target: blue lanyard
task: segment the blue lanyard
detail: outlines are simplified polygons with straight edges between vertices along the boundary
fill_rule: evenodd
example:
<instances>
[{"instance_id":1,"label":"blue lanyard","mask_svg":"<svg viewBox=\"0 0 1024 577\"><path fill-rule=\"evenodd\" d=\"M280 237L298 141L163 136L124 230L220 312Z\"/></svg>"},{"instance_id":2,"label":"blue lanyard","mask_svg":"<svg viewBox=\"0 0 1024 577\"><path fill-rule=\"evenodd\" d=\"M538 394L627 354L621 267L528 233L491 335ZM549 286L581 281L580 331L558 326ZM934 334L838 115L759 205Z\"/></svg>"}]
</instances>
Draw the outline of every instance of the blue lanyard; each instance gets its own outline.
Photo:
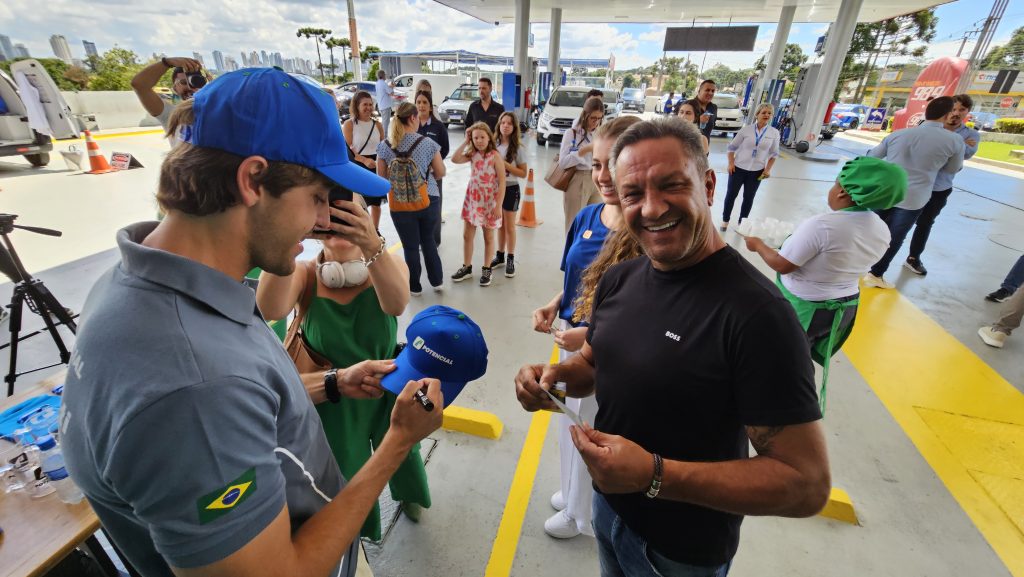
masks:
<instances>
[{"instance_id":1,"label":"blue lanyard","mask_svg":"<svg viewBox=\"0 0 1024 577\"><path fill-rule=\"evenodd\" d=\"M763 130L758 134L757 130L756 125L752 125L755 136L755 144L754 148L752 152L752 158L756 158L757 153L757 149L761 140L768 130L770 125L766 124Z\"/></svg>"}]
</instances>

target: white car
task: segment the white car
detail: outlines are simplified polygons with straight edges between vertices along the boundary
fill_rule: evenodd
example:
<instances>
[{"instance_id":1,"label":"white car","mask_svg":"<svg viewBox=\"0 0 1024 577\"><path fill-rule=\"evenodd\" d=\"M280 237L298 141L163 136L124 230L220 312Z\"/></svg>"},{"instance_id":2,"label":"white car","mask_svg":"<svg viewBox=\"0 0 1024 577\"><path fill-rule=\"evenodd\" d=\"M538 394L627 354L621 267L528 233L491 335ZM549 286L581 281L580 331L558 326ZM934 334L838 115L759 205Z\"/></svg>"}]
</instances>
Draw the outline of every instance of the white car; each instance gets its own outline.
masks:
<instances>
[{"instance_id":1,"label":"white car","mask_svg":"<svg viewBox=\"0 0 1024 577\"><path fill-rule=\"evenodd\" d=\"M449 96L446 96L441 104L436 106L438 115L446 125L451 124L465 124L465 120L470 104L479 98L479 93L478 86L474 84L463 84L452 92Z\"/></svg>"},{"instance_id":2,"label":"white car","mask_svg":"<svg viewBox=\"0 0 1024 577\"><path fill-rule=\"evenodd\" d=\"M582 112L587 93L592 89L588 87L570 86L561 86L556 88L545 104L539 118L537 129L537 143L543 145L549 140L561 140L562 135L572 127L574 121L578 119ZM605 108L605 123L619 116L623 110L618 91L609 89L602 89Z\"/></svg>"},{"instance_id":3,"label":"white car","mask_svg":"<svg viewBox=\"0 0 1024 577\"><path fill-rule=\"evenodd\" d=\"M11 65L11 76L0 70L0 157L21 155L34 166L39 167L48 165L53 147L52 138L29 127L27 107L12 76L24 74L38 92L39 104L53 133L53 139L77 138L79 133L78 127L72 117L71 111L61 95L57 86L41 64L33 58L16 62Z\"/></svg>"},{"instance_id":4,"label":"white car","mask_svg":"<svg viewBox=\"0 0 1024 577\"><path fill-rule=\"evenodd\" d=\"M734 136L744 125L744 115L737 95L729 93L720 93L713 97L712 101L718 108L715 124L715 131L726 133L730 133Z\"/></svg>"}]
</instances>

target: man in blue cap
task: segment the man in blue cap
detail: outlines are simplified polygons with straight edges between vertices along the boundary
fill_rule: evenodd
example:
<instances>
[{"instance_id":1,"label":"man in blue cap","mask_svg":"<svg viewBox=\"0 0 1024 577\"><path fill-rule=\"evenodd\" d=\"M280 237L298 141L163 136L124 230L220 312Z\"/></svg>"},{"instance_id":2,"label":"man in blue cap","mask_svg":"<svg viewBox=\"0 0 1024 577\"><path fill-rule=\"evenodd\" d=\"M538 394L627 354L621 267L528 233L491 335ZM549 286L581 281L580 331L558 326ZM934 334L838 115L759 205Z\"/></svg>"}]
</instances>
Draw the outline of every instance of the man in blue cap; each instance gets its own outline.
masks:
<instances>
[{"instance_id":1,"label":"man in blue cap","mask_svg":"<svg viewBox=\"0 0 1024 577\"><path fill-rule=\"evenodd\" d=\"M390 430L370 461L346 484L334 460L316 412L291 360L256 308L254 293L240 281L253 266L281 276L292 273L304 237L328 227L341 236L351 231L359 206L343 200L328 208L329 190L341 186L370 197L386 194L388 183L349 161L333 100L315 85L276 69L247 69L225 75L178 107L169 125L183 139L162 164L157 199L167 218L128 226L117 234L122 261L100 278L88 297L65 387L61 430L67 467L126 559L144 576L356 575L361 566L357 534L378 494L414 444L441 425L441 411L425 412L414 394L425 386L428 399L441 406L440 382L429 378L405 384L392 415ZM353 397L381 395L379 373L394 370L389 366L346 371L337 384L342 393Z\"/></svg>"}]
</instances>

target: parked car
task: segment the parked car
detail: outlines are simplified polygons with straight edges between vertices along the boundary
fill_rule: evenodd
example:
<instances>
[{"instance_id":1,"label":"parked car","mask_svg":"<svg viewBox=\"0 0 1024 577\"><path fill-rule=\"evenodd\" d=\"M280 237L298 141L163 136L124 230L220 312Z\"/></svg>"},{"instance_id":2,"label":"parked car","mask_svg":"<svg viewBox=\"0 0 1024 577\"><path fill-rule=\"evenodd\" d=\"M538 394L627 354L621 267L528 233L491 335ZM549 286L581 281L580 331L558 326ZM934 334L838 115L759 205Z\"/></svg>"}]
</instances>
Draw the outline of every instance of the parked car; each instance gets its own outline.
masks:
<instances>
[{"instance_id":1,"label":"parked car","mask_svg":"<svg viewBox=\"0 0 1024 577\"><path fill-rule=\"evenodd\" d=\"M71 115L71 111L61 95L56 84L37 60L29 59L15 62L10 66L11 76L0 70L0 156L22 156L36 167L46 166L50 160L50 151L54 148L50 137L29 127L27 108L12 77L20 73L25 75L31 84L37 88L41 105L55 139L77 138L79 134L78 128Z\"/></svg>"},{"instance_id":2,"label":"parked car","mask_svg":"<svg viewBox=\"0 0 1024 577\"><path fill-rule=\"evenodd\" d=\"M561 140L562 135L569 129L582 112L587 93L592 89L584 86L558 86L543 107L537 127L537 144L544 144L549 140ZM605 109L605 122L620 116L622 104L619 99L619 95L616 90L602 89Z\"/></svg>"},{"instance_id":3,"label":"parked car","mask_svg":"<svg viewBox=\"0 0 1024 577\"><path fill-rule=\"evenodd\" d=\"M343 120L347 120L350 116L350 107L351 101L356 92L361 91L365 91L371 94L376 102L377 98L375 90L375 83L365 82L348 82L335 87L335 95L340 107L340 115Z\"/></svg>"},{"instance_id":4,"label":"parked car","mask_svg":"<svg viewBox=\"0 0 1024 577\"><path fill-rule=\"evenodd\" d=\"M996 114L989 112L972 112L969 116L967 122L974 128L978 130L992 132L996 131L996 123L999 118Z\"/></svg>"},{"instance_id":5,"label":"parked car","mask_svg":"<svg viewBox=\"0 0 1024 577\"><path fill-rule=\"evenodd\" d=\"M713 97L712 101L718 108L715 120L715 130L724 134L731 133L731 137L744 126L744 113L741 107L739 98L736 94L730 93L718 93Z\"/></svg>"},{"instance_id":6,"label":"parked car","mask_svg":"<svg viewBox=\"0 0 1024 577\"><path fill-rule=\"evenodd\" d=\"M464 124L469 105L480 97L477 84L463 84L457 88L438 105L436 105L436 110L439 116L446 125L455 124Z\"/></svg>"},{"instance_id":7,"label":"parked car","mask_svg":"<svg viewBox=\"0 0 1024 577\"><path fill-rule=\"evenodd\" d=\"M870 107L864 105L854 104L837 104L833 109L830 125L839 131L852 130L856 129L863 125L866 121L867 115L870 111Z\"/></svg>"},{"instance_id":8,"label":"parked car","mask_svg":"<svg viewBox=\"0 0 1024 577\"><path fill-rule=\"evenodd\" d=\"M645 96L643 90L639 88L625 88L622 93L623 111L630 110L642 113L645 111Z\"/></svg>"},{"instance_id":9,"label":"parked car","mask_svg":"<svg viewBox=\"0 0 1024 577\"><path fill-rule=\"evenodd\" d=\"M662 114L666 114L666 110L670 105L672 110L681 102L685 101L686 99L683 94L673 94L670 103L669 94L665 92L659 99L658 107L655 113Z\"/></svg>"},{"instance_id":10,"label":"parked car","mask_svg":"<svg viewBox=\"0 0 1024 577\"><path fill-rule=\"evenodd\" d=\"M414 91L417 84L422 80L427 80L431 85L432 93L437 96L449 94L463 84L465 80L462 76L453 74L442 74L417 73L413 74L402 74L395 77L393 82L395 102L412 101L415 95Z\"/></svg>"}]
</instances>

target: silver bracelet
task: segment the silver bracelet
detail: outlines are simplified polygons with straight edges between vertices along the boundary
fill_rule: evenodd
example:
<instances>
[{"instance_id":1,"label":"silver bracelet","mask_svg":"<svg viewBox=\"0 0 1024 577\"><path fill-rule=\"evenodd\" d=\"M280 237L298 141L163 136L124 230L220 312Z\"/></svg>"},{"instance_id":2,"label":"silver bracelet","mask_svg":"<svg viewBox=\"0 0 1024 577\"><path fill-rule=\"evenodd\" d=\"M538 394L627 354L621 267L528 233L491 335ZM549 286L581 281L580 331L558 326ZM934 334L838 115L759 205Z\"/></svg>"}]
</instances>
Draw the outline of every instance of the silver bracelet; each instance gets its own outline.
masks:
<instances>
[{"instance_id":1,"label":"silver bracelet","mask_svg":"<svg viewBox=\"0 0 1024 577\"><path fill-rule=\"evenodd\" d=\"M366 266L368 267L374 263L385 251L386 242L384 237L382 235L378 235L380 240L380 246L377 252L369 259L365 261Z\"/></svg>"}]
</instances>

